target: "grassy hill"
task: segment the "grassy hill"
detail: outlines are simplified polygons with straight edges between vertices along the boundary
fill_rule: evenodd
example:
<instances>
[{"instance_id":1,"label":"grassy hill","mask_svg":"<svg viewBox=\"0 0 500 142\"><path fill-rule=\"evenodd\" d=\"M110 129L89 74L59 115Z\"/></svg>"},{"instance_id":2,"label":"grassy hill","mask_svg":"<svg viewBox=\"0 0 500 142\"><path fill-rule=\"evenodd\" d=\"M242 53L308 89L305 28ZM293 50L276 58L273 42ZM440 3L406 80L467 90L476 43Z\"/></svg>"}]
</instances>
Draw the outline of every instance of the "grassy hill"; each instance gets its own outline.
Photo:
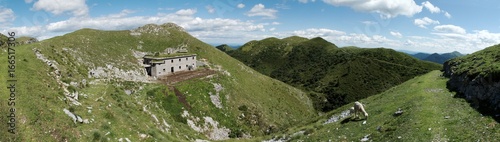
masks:
<instances>
[{"instance_id":1,"label":"grassy hill","mask_svg":"<svg viewBox=\"0 0 500 142\"><path fill-rule=\"evenodd\" d=\"M317 115L305 92L263 75L209 45L202 42L183 31L182 27L169 23L161 25L150 24L130 31L103 31L91 29L83 29L61 36L26 45L16 46L16 65L17 93L15 109L17 134L13 135L4 130L0 131L0 141L116 141L128 139L132 141L193 141L197 139L224 139L228 137L250 137L266 135L300 123ZM199 59L206 59L207 67L217 71L215 75L183 82L168 86L148 78L139 60L143 55L163 51L169 47L186 47L190 53L196 53ZM7 87L7 52L0 51L1 61L0 84ZM3 86L0 91L0 115L9 115L7 107L8 89ZM70 116L64 113L64 108L88 121L88 123L74 123ZM8 128L7 123L0 123L1 128ZM7 117L0 117L0 121L7 122ZM216 107L217 102L223 107ZM175 97L179 94L184 97Z\"/></svg>"},{"instance_id":2,"label":"grassy hill","mask_svg":"<svg viewBox=\"0 0 500 142\"><path fill-rule=\"evenodd\" d=\"M441 69L440 65L415 59L408 55L389 49L378 48L374 49L368 49L353 47L339 48L335 45L319 37L311 39L296 37L284 38L286 39L269 38L259 41L252 41L246 44L238 50L228 52L229 55L240 60L249 66L260 72L289 84L307 91L312 99L317 110L324 111L328 111L346 104L381 92L414 77L428 72L432 70Z\"/></svg>"},{"instance_id":3,"label":"grassy hill","mask_svg":"<svg viewBox=\"0 0 500 142\"><path fill-rule=\"evenodd\" d=\"M278 139L293 141L359 141L368 135L368 141L498 141L500 137L500 132L498 122L488 116L483 116L475 110L463 99L454 97L455 92L449 92L446 87L447 78L442 77L440 71L433 71L422 76L416 77L376 95L374 95L359 101L365 104L365 108L370 117L367 120L355 119L348 115L335 122L324 123L333 116L338 116L343 112L353 105L353 103L343 106L315 119L308 125L291 128L281 134L277 134L273 136L259 138L255 140ZM397 117L393 115L399 108L403 109L403 113Z\"/></svg>"},{"instance_id":4,"label":"grassy hill","mask_svg":"<svg viewBox=\"0 0 500 142\"><path fill-rule=\"evenodd\" d=\"M226 52L231 56L243 62L248 66L253 68L261 73L270 76L271 72L275 70L286 63L286 59L285 58L288 53L292 51L292 48L300 43L308 40L308 39L296 36L286 38L282 39L274 38L275 37L268 38L258 41L251 41L245 44L241 47L236 50Z\"/></svg>"},{"instance_id":5,"label":"grassy hill","mask_svg":"<svg viewBox=\"0 0 500 142\"><path fill-rule=\"evenodd\" d=\"M447 87L451 90L457 92L457 96L465 98L470 102L473 107L488 115L496 116L497 119L500 120L500 95L498 95L500 91L500 45L495 45L468 55L450 60L444 63L443 70L446 72L443 74L451 79L447 83Z\"/></svg>"}]
</instances>

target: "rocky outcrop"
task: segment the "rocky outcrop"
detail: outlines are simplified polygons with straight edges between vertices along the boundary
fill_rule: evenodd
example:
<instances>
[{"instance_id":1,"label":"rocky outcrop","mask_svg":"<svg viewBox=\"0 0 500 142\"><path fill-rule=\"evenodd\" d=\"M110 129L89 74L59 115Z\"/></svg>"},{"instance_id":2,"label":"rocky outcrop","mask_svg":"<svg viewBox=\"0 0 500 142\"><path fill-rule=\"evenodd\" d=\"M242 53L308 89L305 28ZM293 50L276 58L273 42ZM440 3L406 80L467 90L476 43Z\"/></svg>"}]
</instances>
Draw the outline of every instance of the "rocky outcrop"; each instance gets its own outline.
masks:
<instances>
[{"instance_id":1,"label":"rocky outcrop","mask_svg":"<svg viewBox=\"0 0 500 142\"><path fill-rule=\"evenodd\" d=\"M500 115L500 81L495 73L487 73L477 74L465 72L457 72L459 65L465 63L461 60L450 60L445 62L443 68L444 72L444 76L449 78L449 81L447 83L447 88L452 91L456 92L458 97L464 98L471 103L471 106L488 114L496 116Z\"/></svg>"}]
</instances>

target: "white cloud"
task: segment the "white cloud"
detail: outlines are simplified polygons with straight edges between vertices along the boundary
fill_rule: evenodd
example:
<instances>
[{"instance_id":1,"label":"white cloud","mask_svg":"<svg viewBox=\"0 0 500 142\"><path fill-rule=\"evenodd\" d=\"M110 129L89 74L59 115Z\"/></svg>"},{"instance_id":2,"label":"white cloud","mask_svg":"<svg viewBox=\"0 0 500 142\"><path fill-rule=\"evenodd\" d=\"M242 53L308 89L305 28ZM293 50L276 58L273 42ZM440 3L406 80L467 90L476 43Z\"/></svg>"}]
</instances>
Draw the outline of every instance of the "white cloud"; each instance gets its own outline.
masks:
<instances>
[{"instance_id":1,"label":"white cloud","mask_svg":"<svg viewBox=\"0 0 500 142\"><path fill-rule=\"evenodd\" d=\"M500 33L491 33L486 30L482 30L474 31L471 33L464 33L465 29L462 31L463 28L450 28L456 31L450 30L445 30L441 32L435 33L431 33L440 37L423 37L420 39L416 39L414 47L418 47L422 50L426 50L428 51L444 53L445 52L458 51L462 53L472 53L490 46L496 45L496 44L500 43Z\"/></svg>"},{"instance_id":2,"label":"white cloud","mask_svg":"<svg viewBox=\"0 0 500 142\"><path fill-rule=\"evenodd\" d=\"M195 14L197 12L196 9L182 9L178 11L174 14L176 14L180 16L191 16Z\"/></svg>"},{"instance_id":3,"label":"white cloud","mask_svg":"<svg viewBox=\"0 0 500 142\"><path fill-rule=\"evenodd\" d=\"M209 13L214 13L215 11L215 9L210 5L208 5L205 7Z\"/></svg>"},{"instance_id":4,"label":"white cloud","mask_svg":"<svg viewBox=\"0 0 500 142\"><path fill-rule=\"evenodd\" d=\"M280 25L282 23L277 22L273 22L270 24L275 25Z\"/></svg>"},{"instance_id":5,"label":"white cloud","mask_svg":"<svg viewBox=\"0 0 500 142\"><path fill-rule=\"evenodd\" d=\"M441 11L441 9L439 7L435 6L431 3L428 1L426 1L421 4L432 13L440 13Z\"/></svg>"},{"instance_id":6,"label":"white cloud","mask_svg":"<svg viewBox=\"0 0 500 142\"><path fill-rule=\"evenodd\" d=\"M17 33L16 34L16 36L19 36L28 35L32 37L38 37L42 35L45 31L44 27L40 26L36 26L28 27L24 26L22 27L18 27L10 28L7 30L3 30L2 33L13 32Z\"/></svg>"},{"instance_id":7,"label":"white cloud","mask_svg":"<svg viewBox=\"0 0 500 142\"><path fill-rule=\"evenodd\" d=\"M3 25L5 23L9 23L14 21L15 20L15 16L13 10L8 8L3 8L5 7L0 6L0 25Z\"/></svg>"},{"instance_id":8,"label":"white cloud","mask_svg":"<svg viewBox=\"0 0 500 142\"><path fill-rule=\"evenodd\" d=\"M425 18L417 19L414 20L414 24L418 26L419 27L424 28L428 28L425 26L429 25L434 24L440 24L440 22L436 20L433 20L427 17L423 17Z\"/></svg>"},{"instance_id":9,"label":"white cloud","mask_svg":"<svg viewBox=\"0 0 500 142\"><path fill-rule=\"evenodd\" d=\"M438 25L440 26L435 26L434 29L435 31L445 33L463 34L466 34L466 30L459 26L451 25Z\"/></svg>"},{"instance_id":10,"label":"white cloud","mask_svg":"<svg viewBox=\"0 0 500 142\"><path fill-rule=\"evenodd\" d=\"M390 33L393 37L394 36L398 38L402 38L404 36L399 32L395 32L391 31Z\"/></svg>"},{"instance_id":11,"label":"white cloud","mask_svg":"<svg viewBox=\"0 0 500 142\"><path fill-rule=\"evenodd\" d=\"M297 0L301 3L308 3L309 0ZM311 0L311 2L315 2L315 0Z\"/></svg>"},{"instance_id":12,"label":"white cloud","mask_svg":"<svg viewBox=\"0 0 500 142\"><path fill-rule=\"evenodd\" d=\"M245 6L245 5L241 3L237 5L237 8L244 8Z\"/></svg>"},{"instance_id":13,"label":"white cloud","mask_svg":"<svg viewBox=\"0 0 500 142\"><path fill-rule=\"evenodd\" d=\"M88 12L88 7L85 3L85 0L40 0L36 2L35 2L33 6L34 11L35 10L42 10L50 12L53 14L58 15L66 12L70 12L75 16L87 16L89 11Z\"/></svg>"},{"instance_id":14,"label":"white cloud","mask_svg":"<svg viewBox=\"0 0 500 142\"><path fill-rule=\"evenodd\" d=\"M417 13L420 13L422 10L422 6L417 5L414 1L415 0L323 0L325 3L330 4L336 6L347 6L352 8L355 10L365 12L371 12L378 13L384 18L393 18L399 16L397 15L402 15L410 17Z\"/></svg>"},{"instance_id":15,"label":"white cloud","mask_svg":"<svg viewBox=\"0 0 500 142\"><path fill-rule=\"evenodd\" d=\"M26 4L27 3L30 3L34 0L24 0Z\"/></svg>"},{"instance_id":16,"label":"white cloud","mask_svg":"<svg viewBox=\"0 0 500 142\"><path fill-rule=\"evenodd\" d=\"M309 28L311 29L302 30L292 31L293 35L295 35L309 38L320 37L337 36L345 35L347 33L340 31L335 30L320 28L321 29L313 28Z\"/></svg>"},{"instance_id":17,"label":"white cloud","mask_svg":"<svg viewBox=\"0 0 500 142\"><path fill-rule=\"evenodd\" d=\"M444 14L447 18L451 18L452 17L448 12L444 12L446 13Z\"/></svg>"},{"instance_id":18,"label":"white cloud","mask_svg":"<svg viewBox=\"0 0 500 142\"><path fill-rule=\"evenodd\" d=\"M251 10L246 13L246 15L250 17L257 16L262 16L270 19L274 19L276 18L276 14L278 11L274 9L266 9L264 5L259 3L260 4L256 4Z\"/></svg>"},{"instance_id":19,"label":"white cloud","mask_svg":"<svg viewBox=\"0 0 500 142\"><path fill-rule=\"evenodd\" d=\"M274 28L270 28L269 31L275 31L277 29L273 27Z\"/></svg>"}]
</instances>

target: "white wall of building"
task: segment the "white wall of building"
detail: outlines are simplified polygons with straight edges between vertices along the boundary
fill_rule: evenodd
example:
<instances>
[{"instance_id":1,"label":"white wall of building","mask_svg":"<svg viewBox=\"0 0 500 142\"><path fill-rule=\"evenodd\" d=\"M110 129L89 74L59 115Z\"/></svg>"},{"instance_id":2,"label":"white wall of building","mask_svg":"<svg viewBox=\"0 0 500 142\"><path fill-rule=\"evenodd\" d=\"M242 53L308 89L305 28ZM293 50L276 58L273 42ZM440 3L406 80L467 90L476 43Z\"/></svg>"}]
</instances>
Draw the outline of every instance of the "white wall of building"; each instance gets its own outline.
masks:
<instances>
[{"instance_id":1,"label":"white wall of building","mask_svg":"<svg viewBox=\"0 0 500 142\"><path fill-rule=\"evenodd\" d=\"M154 67L151 68L151 75L153 76L157 76L166 75L181 71L188 71L189 69L193 70L196 69L196 56L187 56L183 57L177 57L173 58L165 59L163 64L155 64Z\"/></svg>"}]
</instances>

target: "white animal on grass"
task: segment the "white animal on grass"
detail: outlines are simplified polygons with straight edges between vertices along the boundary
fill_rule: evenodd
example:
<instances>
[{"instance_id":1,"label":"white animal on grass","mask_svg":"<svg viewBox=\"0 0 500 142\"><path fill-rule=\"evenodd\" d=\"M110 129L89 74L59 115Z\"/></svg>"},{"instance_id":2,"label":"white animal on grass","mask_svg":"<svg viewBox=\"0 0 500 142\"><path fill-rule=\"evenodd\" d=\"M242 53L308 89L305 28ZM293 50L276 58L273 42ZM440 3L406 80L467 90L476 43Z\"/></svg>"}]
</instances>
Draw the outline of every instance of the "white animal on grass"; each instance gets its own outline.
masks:
<instances>
[{"instance_id":1,"label":"white animal on grass","mask_svg":"<svg viewBox=\"0 0 500 142\"><path fill-rule=\"evenodd\" d=\"M354 104L354 106L350 108L352 114L353 112L356 118L357 116L358 118L358 113L362 113L364 116L366 120L368 117L368 113L365 111L364 106L364 105L357 101Z\"/></svg>"}]
</instances>

